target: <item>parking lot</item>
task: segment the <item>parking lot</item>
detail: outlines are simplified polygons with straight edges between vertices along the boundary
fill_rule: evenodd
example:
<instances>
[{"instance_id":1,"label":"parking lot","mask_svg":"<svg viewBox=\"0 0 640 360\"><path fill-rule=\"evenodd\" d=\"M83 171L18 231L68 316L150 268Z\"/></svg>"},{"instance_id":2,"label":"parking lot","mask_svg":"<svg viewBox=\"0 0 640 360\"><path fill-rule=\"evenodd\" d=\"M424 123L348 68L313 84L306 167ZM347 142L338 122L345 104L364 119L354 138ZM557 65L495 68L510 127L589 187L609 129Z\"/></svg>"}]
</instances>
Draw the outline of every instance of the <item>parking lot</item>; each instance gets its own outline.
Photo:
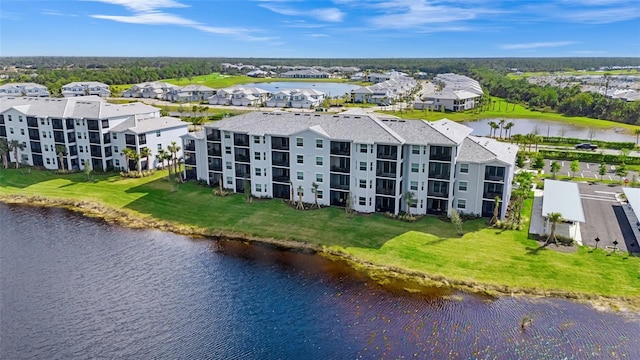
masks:
<instances>
[{"instance_id":1,"label":"parking lot","mask_svg":"<svg viewBox=\"0 0 640 360\"><path fill-rule=\"evenodd\" d=\"M580 179L589 178L595 178L600 179L599 170L600 164L594 163L580 163L579 171L575 173L575 180L579 181ZM570 167L572 162L568 161L557 161L561 165L561 169L558 175L569 176L573 176ZM619 180L619 177L615 173L615 166L611 165L607 165L607 172L602 178L606 180ZM544 169L545 173L549 173L550 166L553 160L545 159L545 167ZM633 176L638 177L638 173L634 171L628 171L626 178L631 180Z\"/></svg>"},{"instance_id":2,"label":"parking lot","mask_svg":"<svg viewBox=\"0 0 640 360\"><path fill-rule=\"evenodd\" d=\"M640 252L640 246L631 247L630 244L636 242L635 236L623 209L621 204L616 197L616 194L622 193L622 187L598 184L578 183L586 223L580 224L583 244L587 246L596 247L595 237L600 239L598 246L600 248L613 247L613 242L618 241L617 247L622 251L627 252L629 248L635 252Z\"/></svg>"}]
</instances>

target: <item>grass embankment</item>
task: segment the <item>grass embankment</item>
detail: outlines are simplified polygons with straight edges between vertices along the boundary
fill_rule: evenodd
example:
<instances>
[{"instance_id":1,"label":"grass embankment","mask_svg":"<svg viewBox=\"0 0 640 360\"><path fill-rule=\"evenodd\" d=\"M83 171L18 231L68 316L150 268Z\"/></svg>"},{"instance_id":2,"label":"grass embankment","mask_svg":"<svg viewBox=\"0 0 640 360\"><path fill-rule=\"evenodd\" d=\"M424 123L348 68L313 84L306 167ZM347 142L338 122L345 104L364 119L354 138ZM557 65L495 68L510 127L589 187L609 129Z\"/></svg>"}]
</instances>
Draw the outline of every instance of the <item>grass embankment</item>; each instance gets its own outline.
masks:
<instances>
[{"instance_id":1,"label":"grass embankment","mask_svg":"<svg viewBox=\"0 0 640 360\"><path fill-rule=\"evenodd\" d=\"M420 110L386 111L380 111L383 113L396 116L405 119L422 119L432 121L439 120L445 118L455 121L468 121L492 118L521 119L533 119L546 120L565 123L569 125L574 125L601 129L612 128L621 128L631 132L635 129L640 128L640 126L606 120L596 119L586 117L568 116L554 112L544 112L531 110L523 106L518 104L508 103L503 98L491 97L497 103L487 110L482 111L472 110L461 112L447 112Z\"/></svg>"},{"instance_id":2,"label":"grass embankment","mask_svg":"<svg viewBox=\"0 0 640 360\"><path fill-rule=\"evenodd\" d=\"M407 223L389 219L379 214L356 216L350 219L345 216L344 210L337 208L303 211L295 210L279 200L255 200L252 204L245 203L242 195L215 197L211 195L211 189L193 183L181 184L177 192L170 192L168 182L161 172L144 179L123 179L116 175L96 175L93 182L84 181L84 174L56 175L50 172L36 171L24 175L20 170L1 170L0 175L0 197L7 201L13 196L38 196L56 200L67 199L97 202L142 220L154 218L193 227L196 234L245 234L253 238L288 240L311 244L314 249L324 248L326 253L350 259L374 274L378 272L405 274L429 284L433 280L456 285L463 288L479 288L505 293L553 294L574 297L596 298L600 296L625 299L627 303L640 305L640 287L638 283L640 259L620 254L608 255L602 250L592 252L584 247L571 254L540 248L536 241L527 239L527 231L504 231L486 227L484 219L464 222L464 236L458 238L452 225L433 217L425 217L414 223ZM532 203L529 199L526 211L530 211Z\"/></svg>"}]
</instances>

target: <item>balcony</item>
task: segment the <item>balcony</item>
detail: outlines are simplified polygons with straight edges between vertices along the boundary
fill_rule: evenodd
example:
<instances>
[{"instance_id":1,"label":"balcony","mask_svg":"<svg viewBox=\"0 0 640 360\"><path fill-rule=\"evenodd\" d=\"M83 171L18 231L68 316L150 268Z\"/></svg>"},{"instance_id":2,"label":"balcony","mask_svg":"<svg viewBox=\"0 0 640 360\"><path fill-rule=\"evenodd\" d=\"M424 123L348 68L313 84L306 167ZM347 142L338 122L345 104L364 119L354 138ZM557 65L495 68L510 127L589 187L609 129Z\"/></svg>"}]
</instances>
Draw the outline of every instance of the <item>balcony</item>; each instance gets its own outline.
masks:
<instances>
[{"instance_id":1,"label":"balcony","mask_svg":"<svg viewBox=\"0 0 640 360\"><path fill-rule=\"evenodd\" d=\"M207 144L207 150L208 156L212 156L221 157L222 155L221 148L221 144Z\"/></svg>"},{"instance_id":2,"label":"balcony","mask_svg":"<svg viewBox=\"0 0 640 360\"><path fill-rule=\"evenodd\" d=\"M502 192L490 191L486 191L484 192L483 193L483 199L491 199L491 200L495 199L496 196L498 196L501 198L503 197L503 193Z\"/></svg>"},{"instance_id":3,"label":"balcony","mask_svg":"<svg viewBox=\"0 0 640 360\"><path fill-rule=\"evenodd\" d=\"M87 126L88 130L93 131L97 131L101 128L99 128L99 124L97 120L87 120Z\"/></svg>"},{"instance_id":4,"label":"balcony","mask_svg":"<svg viewBox=\"0 0 640 360\"><path fill-rule=\"evenodd\" d=\"M395 170L394 172L390 172L383 170L377 170L376 172L376 176L379 177L396 178L396 175L397 177Z\"/></svg>"},{"instance_id":5,"label":"balcony","mask_svg":"<svg viewBox=\"0 0 640 360\"><path fill-rule=\"evenodd\" d=\"M234 156L234 160L237 162L249 163L250 161L250 156L244 154L238 153L237 152Z\"/></svg>"},{"instance_id":6,"label":"balcony","mask_svg":"<svg viewBox=\"0 0 640 360\"><path fill-rule=\"evenodd\" d=\"M427 196L431 197L448 198L448 191L441 191L443 190L437 191L433 190L429 190L427 194Z\"/></svg>"},{"instance_id":7,"label":"balcony","mask_svg":"<svg viewBox=\"0 0 640 360\"><path fill-rule=\"evenodd\" d=\"M220 142L221 140L221 135L219 130L215 129L207 129L207 140L209 141L213 141Z\"/></svg>"},{"instance_id":8,"label":"balcony","mask_svg":"<svg viewBox=\"0 0 640 360\"><path fill-rule=\"evenodd\" d=\"M447 172L448 173L434 172L429 172L428 177L430 178L446 180L449 180L450 176L451 175Z\"/></svg>"},{"instance_id":9,"label":"balcony","mask_svg":"<svg viewBox=\"0 0 640 360\"><path fill-rule=\"evenodd\" d=\"M196 164L196 159L195 155L186 155L184 158L184 164L187 165L191 165L195 166Z\"/></svg>"},{"instance_id":10,"label":"balcony","mask_svg":"<svg viewBox=\"0 0 640 360\"><path fill-rule=\"evenodd\" d=\"M29 135L29 139L32 140L40 140L40 135L37 129L29 129L28 131Z\"/></svg>"},{"instance_id":11,"label":"balcony","mask_svg":"<svg viewBox=\"0 0 640 360\"><path fill-rule=\"evenodd\" d=\"M331 181L330 184L330 188L333 189L345 190L349 190L349 186L348 182L347 184L342 183L339 181Z\"/></svg>"},{"instance_id":12,"label":"balcony","mask_svg":"<svg viewBox=\"0 0 640 360\"><path fill-rule=\"evenodd\" d=\"M452 157L452 150L450 147L436 146L432 146L430 149L430 157L429 155L430 160L443 161L445 161L450 162Z\"/></svg>"},{"instance_id":13,"label":"balcony","mask_svg":"<svg viewBox=\"0 0 640 360\"><path fill-rule=\"evenodd\" d=\"M234 146L250 147L249 146L249 136L244 134L234 134L233 137Z\"/></svg>"},{"instance_id":14,"label":"balcony","mask_svg":"<svg viewBox=\"0 0 640 360\"><path fill-rule=\"evenodd\" d=\"M485 180L497 182L504 182L505 180L505 167L487 166L485 169L484 181Z\"/></svg>"},{"instance_id":15,"label":"balcony","mask_svg":"<svg viewBox=\"0 0 640 360\"><path fill-rule=\"evenodd\" d=\"M29 117L29 116L25 119L27 119L27 126L30 127L38 127L38 122L36 118L34 117Z\"/></svg>"},{"instance_id":16,"label":"balcony","mask_svg":"<svg viewBox=\"0 0 640 360\"><path fill-rule=\"evenodd\" d=\"M195 151L195 142L193 141L189 141L185 143L184 148L185 151Z\"/></svg>"},{"instance_id":17,"label":"balcony","mask_svg":"<svg viewBox=\"0 0 640 360\"><path fill-rule=\"evenodd\" d=\"M394 188L390 188L376 187L376 194L380 195L395 196L395 190Z\"/></svg>"},{"instance_id":18,"label":"balcony","mask_svg":"<svg viewBox=\"0 0 640 360\"><path fill-rule=\"evenodd\" d=\"M393 160L397 160L398 151L397 146L387 145L378 145L377 148L377 159Z\"/></svg>"},{"instance_id":19,"label":"balcony","mask_svg":"<svg viewBox=\"0 0 640 360\"><path fill-rule=\"evenodd\" d=\"M101 140L101 136L100 135L98 132L89 132L89 142L93 144L100 144Z\"/></svg>"},{"instance_id":20,"label":"balcony","mask_svg":"<svg viewBox=\"0 0 640 360\"><path fill-rule=\"evenodd\" d=\"M350 156L350 147L349 143L343 142L333 142L332 140L330 148L330 155L346 156Z\"/></svg>"},{"instance_id":21,"label":"balcony","mask_svg":"<svg viewBox=\"0 0 640 360\"><path fill-rule=\"evenodd\" d=\"M287 153L273 152L272 155L272 166L287 167L289 167L289 154Z\"/></svg>"},{"instance_id":22,"label":"balcony","mask_svg":"<svg viewBox=\"0 0 640 360\"><path fill-rule=\"evenodd\" d=\"M451 162L451 156L450 152L449 154L436 153L438 154L431 154L430 156L430 160L441 161Z\"/></svg>"},{"instance_id":23,"label":"balcony","mask_svg":"<svg viewBox=\"0 0 640 360\"><path fill-rule=\"evenodd\" d=\"M250 171L242 171L244 170L240 168L236 168L235 172L235 176L238 178L245 179L249 179L251 178L251 174Z\"/></svg>"},{"instance_id":24,"label":"balcony","mask_svg":"<svg viewBox=\"0 0 640 360\"><path fill-rule=\"evenodd\" d=\"M208 166L209 170L214 171L222 171L222 161L221 159L209 158L208 161Z\"/></svg>"},{"instance_id":25,"label":"balcony","mask_svg":"<svg viewBox=\"0 0 640 360\"><path fill-rule=\"evenodd\" d=\"M331 166L330 169L331 172L344 173L349 173L350 171L349 167L341 166L337 166Z\"/></svg>"},{"instance_id":26,"label":"balcony","mask_svg":"<svg viewBox=\"0 0 640 360\"><path fill-rule=\"evenodd\" d=\"M62 119L52 119L51 122L52 122L52 126L54 130L62 130L63 128L63 123Z\"/></svg>"},{"instance_id":27,"label":"balcony","mask_svg":"<svg viewBox=\"0 0 640 360\"><path fill-rule=\"evenodd\" d=\"M288 138L278 137L272 137L271 142L271 149L276 150L281 150L288 151L289 149L289 140Z\"/></svg>"}]
</instances>

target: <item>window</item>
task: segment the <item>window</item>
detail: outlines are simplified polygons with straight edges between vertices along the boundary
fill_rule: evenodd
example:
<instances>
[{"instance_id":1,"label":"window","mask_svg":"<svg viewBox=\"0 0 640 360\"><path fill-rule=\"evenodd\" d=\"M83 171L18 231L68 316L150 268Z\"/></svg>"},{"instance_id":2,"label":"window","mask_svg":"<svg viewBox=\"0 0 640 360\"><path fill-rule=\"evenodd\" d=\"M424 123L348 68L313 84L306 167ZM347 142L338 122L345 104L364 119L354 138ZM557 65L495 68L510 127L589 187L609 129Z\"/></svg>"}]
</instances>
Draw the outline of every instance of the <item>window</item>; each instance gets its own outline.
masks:
<instances>
[{"instance_id":1,"label":"window","mask_svg":"<svg viewBox=\"0 0 640 360\"><path fill-rule=\"evenodd\" d=\"M118 148L119 147L115 146L113 148L114 153L118 153Z\"/></svg>"},{"instance_id":2,"label":"window","mask_svg":"<svg viewBox=\"0 0 640 360\"><path fill-rule=\"evenodd\" d=\"M358 201L359 205L364 206L366 206L366 198L364 197L359 197Z\"/></svg>"},{"instance_id":3,"label":"window","mask_svg":"<svg viewBox=\"0 0 640 360\"><path fill-rule=\"evenodd\" d=\"M316 139L316 148L318 149L322 149L323 147L323 140L321 139Z\"/></svg>"},{"instance_id":4,"label":"window","mask_svg":"<svg viewBox=\"0 0 640 360\"><path fill-rule=\"evenodd\" d=\"M254 159L257 160L261 160L261 153L259 152L254 152Z\"/></svg>"},{"instance_id":5,"label":"window","mask_svg":"<svg viewBox=\"0 0 640 360\"><path fill-rule=\"evenodd\" d=\"M48 145L45 144L44 146L44 150L47 151L48 151Z\"/></svg>"},{"instance_id":6,"label":"window","mask_svg":"<svg viewBox=\"0 0 640 360\"><path fill-rule=\"evenodd\" d=\"M410 189L413 190L418 190L418 182L416 181L411 181L410 184Z\"/></svg>"},{"instance_id":7,"label":"window","mask_svg":"<svg viewBox=\"0 0 640 360\"><path fill-rule=\"evenodd\" d=\"M47 164L51 164L51 162L49 158L46 158L46 162Z\"/></svg>"},{"instance_id":8,"label":"window","mask_svg":"<svg viewBox=\"0 0 640 360\"><path fill-rule=\"evenodd\" d=\"M362 171L366 171L367 169L367 163L362 161L360 162L359 163L359 169Z\"/></svg>"},{"instance_id":9,"label":"window","mask_svg":"<svg viewBox=\"0 0 640 360\"><path fill-rule=\"evenodd\" d=\"M83 150L83 147L81 146L79 146L79 152L81 153L85 152Z\"/></svg>"},{"instance_id":10,"label":"window","mask_svg":"<svg viewBox=\"0 0 640 360\"><path fill-rule=\"evenodd\" d=\"M316 156L316 165L318 166L322 166L323 164L323 157L321 156Z\"/></svg>"},{"instance_id":11,"label":"window","mask_svg":"<svg viewBox=\"0 0 640 360\"><path fill-rule=\"evenodd\" d=\"M359 187L362 188L366 188L366 179L360 179L359 182Z\"/></svg>"},{"instance_id":12,"label":"window","mask_svg":"<svg viewBox=\"0 0 640 360\"><path fill-rule=\"evenodd\" d=\"M420 154L420 146L418 145L412 145L412 154Z\"/></svg>"},{"instance_id":13,"label":"window","mask_svg":"<svg viewBox=\"0 0 640 360\"><path fill-rule=\"evenodd\" d=\"M77 134L77 138L80 139L82 139L82 133L78 132ZM44 133L43 131L43 135L44 137Z\"/></svg>"},{"instance_id":14,"label":"window","mask_svg":"<svg viewBox=\"0 0 640 360\"><path fill-rule=\"evenodd\" d=\"M419 171L419 164L417 163L412 163L411 166L411 172L416 173L420 172Z\"/></svg>"},{"instance_id":15,"label":"window","mask_svg":"<svg viewBox=\"0 0 640 360\"><path fill-rule=\"evenodd\" d=\"M43 118L39 119L41 120L41 125L44 125L45 123L45 119Z\"/></svg>"},{"instance_id":16,"label":"window","mask_svg":"<svg viewBox=\"0 0 640 360\"><path fill-rule=\"evenodd\" d=\"M161 131L157 131L156 133L156 137L161 137Z\"/></svg>"},{"instance_id":17,"label":"window","mask_svg":"<svg viewBox=\"0 0 640 360\"><path fill-rule=\"evenodd\" d=\"M255 175L257 176L261 176L261 168L255 168Z\"/></svg>"},{"instance_id":18,"label":"window","mask_svg":"<svg viewBox=\"0 0 640 360\"><path fill-rule=\"evenodd\" d=\"M460 164L460 173L468 173L469 171L468 167L469 165L470 164L462 163L464 164Z\"/></svg>"},{"instance_id":19,"label":"window","mask_svg":"<svg viewBox=\"0 0 640 360\"><path fill-rule=\"evenodd\" d=\"M10 132L10 134L14 134L14 129L13 128L9 128Z\"/></svg>"},{"instance_id":20,"label":"window","mask_svg":"<svg viewBox=\"0 0 640 360\"><path fill-rule=\"evenodd\" d=\"M254 142L255 144L259 144L260 142L260 136L253 136ZM257 189L257 184L256 187Z\"/></svg>"},{"instance_id":21,"label":"window","mask_svg":"<svg viewBox=\"0 0 640 360\"><path fill-rule=\"evenodd\" d=\"M322 199L323 197L323 190L317 189L319 190L316 190L317 197L318 199Z\"/></svg>"},{"instance_id":22,"label":"window","mask_svg":"<svg viewBox=\"0 0 640 360\"><path fill-rule=\"evenodd\" d=\"M23 117L20 115L18 115L19 122L23 122Z\"/></svg>"},{"instance_id":23,"label":"window","mask_svg":"<svg viewBox=\"0 0 640 360\"><path fill-rule=\"evenodd\" d=\"M226 148L225 146L225 153L227 154L231 154L231 147L227 146Z\"/></svg>"},{"instance_id":24,"label":"window","mask_svg":"<svg viewBox=\"0 0 640 360\"><path fill-rule=\"evenodd\" d=\"M162 150L162 144L157 144L157 149L158 151Z\"/></svg>"},{"instance_id":25,"label":"window","mask_svg":"<svg viewBox=\"0 0 640 360\"><path fill-rule=\"evenodd\" d=\"M24 129L20 129L21 135L25 135L25 133Z\"/></svg>"},{"instance_id":26,"label":"window","mask_svg":"<svg viewBox=\"0 0 640 360\"><path fill-rule=\"evenodd\" d=\"M457 202L457 208L460 209L465 209L466 207L466 200L464 199L458 199Z\"/></svg>"},{"instance_id":27,"label":"window","mask_svg":"<svg viewBox=\"0 0 640 360\"><path fill-rule=\"evenodd\" d=\"M8 121L12 121L12 115L7 115L8 117Z\"/></svg>"},{"instance_id":28,"label":"window","mask_svg":"<svg viewBox=\"0 0 640 360\"><path fill-rule=\"evenodd\" d=\"M323 182L323 174L321 173L316 173L316 182L321 183Z\"/></svg>"},{"instance_id":29,"label":"window","mask_svg":"<svg viewBox=\"0 0 640 360\"><path fill-rule=\"evenodd\" d=\"M297 179L300 180L304 180L304 172L302 171L297 171Z\"/></svg>"},{"instance_id":30,"label":"window","mask_svg":"<svg viewBox=\"0 0 640 360\"><path fill-rule=\"evenodd\" d=\"M227 179L227 184L232 185L233 183L233 178L230 176L228 176Z\"/></svg>"},{"instance_id":31,"label":"window","mask_svg":"<svg viewBox=\"0 0 640 360\"><path fill-rule=\"evenodd\" d=\"M224 131L224 138L226 139L230 139L230 133L228 131Z\"/></svg>"},{"instance_id":32,"label":"window","mask_svg":"<svg viewBox=\"0 0 640 360\"><path fill-rule=\"evenodd\" d=\"M120 163L118 159L116 159L114 163L115 163L115 166L120 166Z\"/></svg>"},{"instance_id":33,"label":"window","mask_svg":"<svg viewBox=\"0 0 640 360\"><path fill-rule=\"evenodd\" d=\"M228 161L226 163L226 169L232 169L232 163Z\"/></svg>"},{"instance_id":34,"label":"window","mask_svg":"<svg viewBox=\"0 0 640 360\"><path fill-rule=\"evenodd\" d=\"M262 192L262 184L256 184L255 187L255 191L258 192Z\"/></svg>"},{"instance_id":35,"label":"window","mask_svg":"<svg viewBox=\"0 0 640 360\"><path fill-rule=\"evenodd\" d=\"M117 133L112 133L112 139L117 139Z\"/></svg>"},{"instance_id":36,"label":"window","mask_svg":"<svg viewBox=\"0 0 640 360\"><path fill-rule=\"evenodd\" d=\"M360 152L363 153L367 153L367 145L365 144L360 144Z\"/></svg>"},{"instance_id":37,"label":"window","mask_svg":"<svg viewBox=\"0 0 640 360\"><path fill-rule=\"evenodd\" d=\"M460 181L459 184L458 190L461 191L467 191L467 182L465 181Z\"/></svg>"},{"instance_id":38,"label":"window","mask_svg":"<svg viewBox=\"0 0 640 360\"><path fill-rule=\"evenodd\" d=\"M302 155L297 155L297 164L303 164L304 162L304 156Z\"/></svg>"},{"instance_id":39,"label":"window","mask_svg":"<svg viewBox=\"0 0 640 360\"><path fill-rule=\"evenodd\" d=\"M303 147L304 143L304 139L300 137L297 137L296 139L296 143L297 147Z\"/></svg>"}]
</instances>

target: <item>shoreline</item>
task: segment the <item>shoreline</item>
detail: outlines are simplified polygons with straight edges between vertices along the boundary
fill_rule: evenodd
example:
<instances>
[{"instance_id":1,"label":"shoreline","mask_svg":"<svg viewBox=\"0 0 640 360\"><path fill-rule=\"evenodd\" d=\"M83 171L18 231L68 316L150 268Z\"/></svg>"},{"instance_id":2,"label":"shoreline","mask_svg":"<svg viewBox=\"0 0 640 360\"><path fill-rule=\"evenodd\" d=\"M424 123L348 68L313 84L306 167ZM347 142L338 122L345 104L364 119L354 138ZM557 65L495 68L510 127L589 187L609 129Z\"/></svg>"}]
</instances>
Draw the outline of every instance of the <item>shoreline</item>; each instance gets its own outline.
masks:
<instances>
[{"instance_id":1,"label":"shoreline","mask_svg":"<svg viewBox=\"0 0 640 360\"><path fill-rule=\"evenodd\" d=\"M393 280L417 285L422 288L444 288L492 298L503 296L540 298L553 297L584 303L592 306L595 310L619 313L633 313L640 314L640 298L617 296L607 296L559 290L548 290L482 283L471 281L459 280L398 267L391 267L365 260L338 250L321 245L297 241L255 237L244 233L223 231L212 231L202 228L174 223L132 211L113 208L95 202L38 196L12 195L0 195L0 203L45 208L61 208L77 213L89 218L99 219L107 223L133 229L152 229L195 238L204 238L247 242L259 246L267 246L286 251L295 251L322 256L331 260L344 262L356 271L363 273L372 280L382 285ZM404 289L409 292L414 289Z\"/></svg>"}]
</instances>

